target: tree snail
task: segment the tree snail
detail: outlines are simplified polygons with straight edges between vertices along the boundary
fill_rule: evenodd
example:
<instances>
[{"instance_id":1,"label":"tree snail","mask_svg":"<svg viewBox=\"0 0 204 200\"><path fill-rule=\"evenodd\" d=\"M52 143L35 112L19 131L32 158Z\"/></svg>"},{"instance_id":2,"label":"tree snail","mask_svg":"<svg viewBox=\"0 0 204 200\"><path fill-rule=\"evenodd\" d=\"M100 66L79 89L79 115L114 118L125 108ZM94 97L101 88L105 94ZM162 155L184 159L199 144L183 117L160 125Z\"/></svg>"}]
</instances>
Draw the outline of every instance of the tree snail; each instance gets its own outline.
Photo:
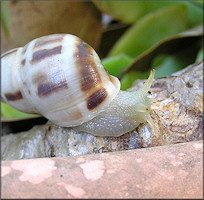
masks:
<instances>
[{"instance_id":1,"label":"tree snail","mask_svg":"<svg viewBox=\"0 0 204 200\"><path fill-rule=\"evenodd\" d=\"M96 136L113 136L117 137L136 128L141 123L147 122L151 125L154 125L149 113L151 108L152 99L147 97L147 93L150 88L154 78L155 71L153 69L148 79L140 89L134 92L120 91L120 82L117 78L108 74L102 65L97 53L86 43L76 36L68 34L53 34L38 38L33 40L23 47L18 48L8 51L2 55L1 74L2 85L1 96L2 100L17 109L24 112L41 114L55 124L64 127L73 127L75 130L88 132Z\"/></svg>"}]
</instances>

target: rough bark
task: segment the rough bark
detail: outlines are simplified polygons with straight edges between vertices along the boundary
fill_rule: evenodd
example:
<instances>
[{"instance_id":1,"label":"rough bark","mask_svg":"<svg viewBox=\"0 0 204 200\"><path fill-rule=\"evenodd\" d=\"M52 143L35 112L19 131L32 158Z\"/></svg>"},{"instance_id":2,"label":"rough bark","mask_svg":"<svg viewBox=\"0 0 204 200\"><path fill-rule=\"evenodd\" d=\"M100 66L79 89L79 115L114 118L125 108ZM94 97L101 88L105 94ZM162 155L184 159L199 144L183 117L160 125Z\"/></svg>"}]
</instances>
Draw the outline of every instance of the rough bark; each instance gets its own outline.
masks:
<instances>
[{"instance_id":1,"label":"rough bark","mask_svg":"<svg viewBox=\"0 0 204 200\"><path fill-rule=\"evenodd\" d=\"M78 133L71 128L65 128L59 127L49 122L45 125L36 126L29 131L16 134L10 134L2 137L2 160L9 160L46 157L71 156L124 150L165 145L199 140L203 139L203 117L203 62L201 62L190 66L179 72L172 74L172 76L154 80L151 90L150 96L152 96L157 100L152 105L152 110L151 115L154 121L155 126L152 130L147 123L139 125L136 129L117 138L113 137L96 137L90 134L83 132ZM137 90L144 82L144 80L137 80L130 90Z\"/></svg>"}]
</instances>

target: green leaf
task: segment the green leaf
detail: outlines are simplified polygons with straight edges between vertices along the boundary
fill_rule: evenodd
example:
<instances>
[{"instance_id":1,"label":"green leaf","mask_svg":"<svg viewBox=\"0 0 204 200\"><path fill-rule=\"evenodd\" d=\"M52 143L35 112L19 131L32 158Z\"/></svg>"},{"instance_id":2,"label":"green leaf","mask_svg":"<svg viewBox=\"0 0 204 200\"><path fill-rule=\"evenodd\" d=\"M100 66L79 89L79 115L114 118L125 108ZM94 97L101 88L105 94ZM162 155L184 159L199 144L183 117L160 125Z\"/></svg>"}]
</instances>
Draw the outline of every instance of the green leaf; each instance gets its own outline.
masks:
<instances>
[{"instance_id":1,"label":"green leaf","mask_svg":"<svg viewBox=\"0 0 204 200\"><path fill-rule=\"evenodd\" d=\"M125 74L124 75L121 80L121 90L125 90L131 87L133 83L136 79L144 79L148 78L150 71L143 72L135 71L131 71Z\"/></svg>"},{"instance_id":2,"label":"green leaf","mask_svg":"<svg viewBox=\"0 0 204 200\"><path fill-rule=\"evenodd\" d=\"M186 6L182 5L178 5L176 6L166 7L159 10L151 13L140 20L129 29L118 41L113 47L109 53L109 56L115 56L121 54L119 53L124 53L134 58L142 53L154 45L159 41L170 36L178 33L186 29L187 23L187 11Z\"/></svg>"},{"instance_id":3,"label":"green leaf","mask_svg":"<svg viewBox=\"0 0 204 200\"><path fill-rule=\"evenodd\" d=\"M102 60L102 63L105 68L109 73L110 74L116 76L118 76L124 69L128 67L128 65L134 60L128 56L124 54L120 54L120 55L112 57L109 57Z\"/></svg>"},{"instance_id":4,"label":"green leaf","mask_svg":"<svg viewBox=\"0 0 204 200\"><path fill-rule=\"evenodd\" d=\"M94 3L101 11L110 15L114 18L121 21L125 23L131 24L135 22L142 17L151 12L169 5L177 4L179 2L175 1L128 1L93 1Z\"/></svg>"},{"instance_id":5,"label":"green leaf","mask_svg":"<svg viewBox=\"0 0 204 200\"><path fill-rule=\"evenodd\" d=\"M156 71L155 78L157 78L169 76L173 73L182 69L182 65L181 67L179 60L175 58L177 57L166 55L158 55L154 60L152 67L152 69L155 69Z\"/></svg>"},{"instance_id":6,"label":"green leaf","mask_svg":"<svg viewBox=\"0 0 204 200\"><path fill-rule=\"evenodd\" d=\"M203 0L195 0L197 1L194 0L189 1L196 6L197 6L202 9L203 9Z\"/></svg>"},{"instance_id":7,"label":"green leaf","mask_svg":"<svg viewBox=\"0 0 204 200\"><path fill-rule=\"evenodd\" d=\"M203 22L203 0L201 5L200 1L196 1L192 0L194 1L183 1L183 4L187 6L188 16L188 27L190 28L195 26Z\"/></svg>"},{"instance_id":8,"label":"green leaf","mask_svg":"<svg viewBox=\"0 0 204 200\"><path fill-rule=\"evenodd\" d=\"M188 11L188 27L192 27L201 23L203 18L203 2L202 0L198 1L192 0L193 1L187 0L189 1L93 1L96 6L103 12L124 23L132 24L136 22L141 18L148 14L164 7L167 7L173 5L184 5L187 7Z\"/></svg>"},{"instance_id":9,"label":"green leaf","mask_svg":"<svg viewBox=\"0 0 204 200\"><path fill-rule=\"evenodd\" d=\"M13 121L17 121L27 119L33 118L40 117L39 115L33 114L24 113L17 110L8 105L8 104L1 102L1 121L4 122Z\"/></svg>"},{"instance_id":10,"label":"green leaf","mask_svg":"<svg viewBox=\"0 0 204 200\"><path fill-rule=\"evenodd\" d=\"M197 51L192 48L186 48L181 51L176 53L172 55L159 55L154 58L151 68L156 70L155 78L157 78L169 76L173 73L174 73L189 65L189 64L193 64L196 56L197 55Z\"/></svg>"},{"instance_id":11,"label":"green leaf","mask_svg":"<svg viewBox=\"0 0 204 200\"><path fill-rule=\"evenodd\" d=\"M186 66L190 64L194 61L192 56L197 52L200 47L202 43L201 41L203 34L203 25L195 27L194 28L178 34L171 36L160 41L152 47L150 48L134 59L134 61L124 70L122 72L119 76L119 78L123 76L126 72L134 70L143 71L145 71L150 68L152 61L157 55L162 54L169 54L167 55L174 54L178 54L179 52L183 53L181 52L186 49L186 50L190 51L189 56L184 56L183 60L188 61L190 62L185 64L187 65ZM191 60L187 59L191 57Z\"/></svg>"},{"instance_id":12,"label":"green leaf","mask_svg":"<svg viewBox=\"0 0 204 200\"><path fill-rule=\"evenodd\" d=\"M201 48L198 53L196 58L195 62L199 62L204 59L203 58L204 56L203 55L204 51L203 53L203 48Z\"/></svg>"}]
</instances>

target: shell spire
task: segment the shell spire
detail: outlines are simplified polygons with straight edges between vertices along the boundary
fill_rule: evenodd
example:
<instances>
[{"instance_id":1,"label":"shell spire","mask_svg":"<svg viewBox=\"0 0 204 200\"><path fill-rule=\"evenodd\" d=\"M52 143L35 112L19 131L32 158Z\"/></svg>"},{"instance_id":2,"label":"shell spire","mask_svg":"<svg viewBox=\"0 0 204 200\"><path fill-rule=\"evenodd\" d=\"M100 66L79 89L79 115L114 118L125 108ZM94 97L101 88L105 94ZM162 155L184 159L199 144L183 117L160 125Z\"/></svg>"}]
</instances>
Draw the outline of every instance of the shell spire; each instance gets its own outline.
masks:
<instances>
[{"instance_id":1,"label":"shell spire","mask_svg":"<svg viewBox=\"0 0 204 200\"><path fill-rule=\"evenodd\" d=\"M31 113L37 113L42 115L54 123L65 127L76 126L92 119L105 109L118 94L120 90L120 83L118 78L109 75L103 66L99 57L93 48L76 36L69 34L53 34L37 38L31 41L23 47L15 49L3 54L1 69L2 69L2 85L1 96L4 101L10 105L21 111Z\"/></svg>"}]
</instances>

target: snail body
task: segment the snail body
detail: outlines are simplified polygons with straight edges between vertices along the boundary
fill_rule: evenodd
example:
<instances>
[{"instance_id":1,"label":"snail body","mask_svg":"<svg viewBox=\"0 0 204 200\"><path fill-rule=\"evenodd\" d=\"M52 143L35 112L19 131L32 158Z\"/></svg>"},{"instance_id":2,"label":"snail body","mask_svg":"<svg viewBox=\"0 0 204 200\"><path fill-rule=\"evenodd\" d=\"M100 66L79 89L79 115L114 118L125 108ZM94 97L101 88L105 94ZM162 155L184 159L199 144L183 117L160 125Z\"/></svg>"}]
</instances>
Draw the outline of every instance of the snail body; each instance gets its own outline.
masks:
<instances>
[{"instance_id":1,"label":"snail body","mask_svg":"<svg viewBox=\"0 0 204 200\"><path fill-rule=\"evenodd\" d=\"M1 75L2 85L1 96L2 100L17 109L24 112L41 114L55 124L64 127L72 127L79 131L85 131L97 136L119 136L136 128L139 124L147 121L152 125L152 121L149 112L150 112L152 100L147 97L147 93L151 86L154 76L154 71L152 71L150 76L144 85L138 91L134 92L120 91L120 83L117 78L108 74L102 65L100 59L94 50L87 44L77 37L69 34L51 34L53 35L44 36L33 40L23 47L17 48L7 52L1 56Z\"/></svg>"}]
</instances>

